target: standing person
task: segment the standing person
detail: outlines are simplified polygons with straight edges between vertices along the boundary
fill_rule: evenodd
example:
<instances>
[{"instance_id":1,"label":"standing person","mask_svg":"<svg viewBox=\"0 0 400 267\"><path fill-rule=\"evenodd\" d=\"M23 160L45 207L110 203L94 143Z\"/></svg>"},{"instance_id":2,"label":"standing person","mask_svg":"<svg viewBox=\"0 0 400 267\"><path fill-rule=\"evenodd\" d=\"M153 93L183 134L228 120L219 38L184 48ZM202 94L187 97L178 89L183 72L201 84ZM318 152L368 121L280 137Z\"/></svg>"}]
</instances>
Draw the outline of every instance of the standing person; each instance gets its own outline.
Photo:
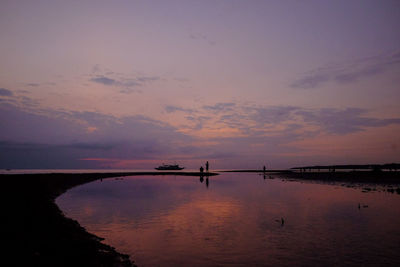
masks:
<instances>
[{"instance_id":1,"label":"standing person","mask_svg":"<svg viewBox=\"0 0 400 267\"><path fill-rule=\"evenodd\" d=\"M266 172L266 166L264 164L263 168L263 172Z\"/></svg>"},{"instance_id":2,"label":"standing person","mask_svg":"<svg viewBox=\"0 0 400 267\"><path fill-rule=\"evenodd\" d=\"M209 162L207 160L206 165L206 170L208 173L209 169Z\"/></svg>"}]
</instances>

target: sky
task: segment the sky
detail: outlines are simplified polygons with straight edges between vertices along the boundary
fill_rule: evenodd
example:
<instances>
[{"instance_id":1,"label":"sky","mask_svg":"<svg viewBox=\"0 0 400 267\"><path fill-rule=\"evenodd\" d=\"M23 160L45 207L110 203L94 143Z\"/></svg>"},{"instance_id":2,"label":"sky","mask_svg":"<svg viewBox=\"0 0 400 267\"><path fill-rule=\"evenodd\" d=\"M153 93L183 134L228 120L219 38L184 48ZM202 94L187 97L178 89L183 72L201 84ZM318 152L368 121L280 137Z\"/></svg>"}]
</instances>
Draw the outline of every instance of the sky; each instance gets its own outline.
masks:
<instances>
[{"instance_id":1,"label":"sky","mask_svg":"<svg viewBox=\"0 0 400 267\"><path fill-rule=\"evenodd\" d=\"M62 168L151 169L163 163L178 163L188 168L199 168L208 159L211 169L270 168L287 168L304 165L389 163L400 162L400 2L396 0L280 1L14 1L1 0L0 6L0 168Z\"/></svg>"}]
</instances>

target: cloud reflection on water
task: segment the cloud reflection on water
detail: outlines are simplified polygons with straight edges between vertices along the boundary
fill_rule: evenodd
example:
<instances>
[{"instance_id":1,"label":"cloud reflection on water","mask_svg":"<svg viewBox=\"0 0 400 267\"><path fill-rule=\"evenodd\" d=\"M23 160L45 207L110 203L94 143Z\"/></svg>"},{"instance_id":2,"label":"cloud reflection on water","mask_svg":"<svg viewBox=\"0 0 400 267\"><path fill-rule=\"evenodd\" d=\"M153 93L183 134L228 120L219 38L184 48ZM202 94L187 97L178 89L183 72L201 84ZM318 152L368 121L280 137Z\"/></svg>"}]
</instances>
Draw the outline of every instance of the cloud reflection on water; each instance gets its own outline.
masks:
<instances>
[{"instance_id":1,"label":"cloud reflection on water","mask_svg":"<svg viewBox=\"0 0 400 267\"><path fill-rule=\"evenodd\" d=\"M383 254L391 264L399 260L394 248L400 234L398 229L400 198L396 195L378 192L365 194L356 189L337 186L316 184L305 184L298 182L284 182L279 179L267 179L255 174L224 174L210 178L210 185L208 189L195 177L176 177L172 176L154 177L132 177L121 180L105 179L73 189L56 200L66 214L76 219L90 231L106 238L106 242L116 246L120 251L131 254L140 266L148 266L160 264L184 266L193 265L210 265L235 263L249 265L332 264L378 264ZM358 203L368 204L368 208L358 209ZM285 225L280 224L281 218L285 219Z\"/></svg>"}]
</instances>

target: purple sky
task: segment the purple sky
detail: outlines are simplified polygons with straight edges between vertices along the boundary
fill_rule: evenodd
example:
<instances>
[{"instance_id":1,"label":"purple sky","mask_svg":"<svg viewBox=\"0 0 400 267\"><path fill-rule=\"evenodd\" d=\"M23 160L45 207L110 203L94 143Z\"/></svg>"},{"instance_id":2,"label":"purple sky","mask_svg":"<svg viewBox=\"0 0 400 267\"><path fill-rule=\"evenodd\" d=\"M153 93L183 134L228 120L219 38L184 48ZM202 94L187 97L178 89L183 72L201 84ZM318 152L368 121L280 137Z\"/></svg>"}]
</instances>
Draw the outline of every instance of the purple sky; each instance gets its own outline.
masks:
<instances>
[{"instance_id":1,"label":"purple sky","mask_svg":"<svg viewBox=\"0 0 400 267\"><path fill-rule=\"evenodd\" d=\"M181 1L0 1L0 168L152 168L162 163L178 162L189 168L197 168L208 159L213 168L258 168L264 165L271 168L285 168L300 165L385 163L400 162L400 1Z\"/></svg>"}]
</instances>

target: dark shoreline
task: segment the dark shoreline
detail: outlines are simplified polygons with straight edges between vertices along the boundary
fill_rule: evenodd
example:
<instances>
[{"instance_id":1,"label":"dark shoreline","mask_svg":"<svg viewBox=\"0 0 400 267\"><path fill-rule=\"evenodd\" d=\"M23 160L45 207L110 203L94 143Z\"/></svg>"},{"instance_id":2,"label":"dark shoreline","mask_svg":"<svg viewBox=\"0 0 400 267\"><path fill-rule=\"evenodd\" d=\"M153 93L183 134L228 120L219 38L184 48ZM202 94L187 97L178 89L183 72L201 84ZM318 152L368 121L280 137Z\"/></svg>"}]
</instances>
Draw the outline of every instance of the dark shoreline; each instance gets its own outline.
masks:
<instances>
[{"instance_id":1,"label":"dark shoreline","mask_svg":"<svg viewBox=\"0 0 400 267\"><path fill-rule=\"evenodd\" d=\"M70 188L99 179L138 175L171 175L202 176L200 172L128 172L126 173L75 173L71 174L63 173L35 174L0 174L1 188L1 205L4 217L2 224L5 234L2 238L6 248L2 262L6 262L8 266L135 266L128 256L118 252L111 246L101 243L102 238L89 233L75 220L65 217L62 212L55 203L55 199ZM209 176L217 175L217 173L203 173Z\"/></svg>"}]
</instances>

